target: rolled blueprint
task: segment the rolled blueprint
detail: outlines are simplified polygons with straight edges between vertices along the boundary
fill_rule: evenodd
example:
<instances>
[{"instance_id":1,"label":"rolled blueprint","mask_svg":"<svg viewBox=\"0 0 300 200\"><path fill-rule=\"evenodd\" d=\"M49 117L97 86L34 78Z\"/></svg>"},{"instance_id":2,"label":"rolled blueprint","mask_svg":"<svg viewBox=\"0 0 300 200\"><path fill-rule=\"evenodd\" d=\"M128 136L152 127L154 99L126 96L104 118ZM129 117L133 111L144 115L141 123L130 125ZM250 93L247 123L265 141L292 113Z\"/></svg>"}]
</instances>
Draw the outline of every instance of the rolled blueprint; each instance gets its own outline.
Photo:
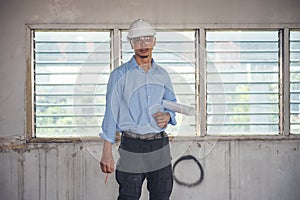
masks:
<instances>
[{"instance_id":1,"label":"rolled blueprint","mask_svg":"<svg viewBox=\"0 0 300 200\"><path fill-rule=\"evenodd\" d=\"M164 108L165 108L172 111L180 113L186 115L193 116L195 113L195 111L193 107L188 106L184 105L174 102L166 100L163 100L162 103Z\"/></svg>"}]
</instances>

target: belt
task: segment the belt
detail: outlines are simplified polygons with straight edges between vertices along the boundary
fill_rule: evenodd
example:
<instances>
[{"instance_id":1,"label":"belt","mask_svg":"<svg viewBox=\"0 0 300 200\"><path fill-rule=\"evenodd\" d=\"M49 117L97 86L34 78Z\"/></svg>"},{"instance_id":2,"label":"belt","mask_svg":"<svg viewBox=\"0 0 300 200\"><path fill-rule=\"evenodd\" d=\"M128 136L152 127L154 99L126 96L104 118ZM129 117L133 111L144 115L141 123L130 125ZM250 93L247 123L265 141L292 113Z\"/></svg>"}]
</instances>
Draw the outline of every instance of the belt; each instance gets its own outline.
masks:
<instances>
[{"instance_id":1,"label":"belt","mask_svg":"<svg viewBox=\"0 0 300 200\"><path fill-rule=\"evenodd\" d=\"M134 133L130 131L123 131L122 134L124 136L135 139L148 140L163 139L161 138L168 137L167 133L164 131L163 131L159 133L152 133L140 134Z\"/></svg>"}]
</instances>

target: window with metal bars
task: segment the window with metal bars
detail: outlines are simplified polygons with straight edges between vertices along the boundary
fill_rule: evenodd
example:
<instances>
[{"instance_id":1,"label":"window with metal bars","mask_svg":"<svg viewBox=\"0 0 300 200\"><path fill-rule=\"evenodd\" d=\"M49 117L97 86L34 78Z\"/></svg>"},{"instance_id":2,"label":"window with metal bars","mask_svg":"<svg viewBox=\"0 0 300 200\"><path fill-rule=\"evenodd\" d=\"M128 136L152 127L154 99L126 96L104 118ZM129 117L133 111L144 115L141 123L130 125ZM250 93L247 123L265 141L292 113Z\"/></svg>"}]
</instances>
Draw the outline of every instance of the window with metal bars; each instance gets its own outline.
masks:
<instances>
[{"instance_id":1,"label":"window with metal bars","mask_svg":"<svg viewBox=\"0 0 300 200\"><path fill-rule=\"evenodd\" d=\"M293 134L300 134L300 31L291 31L290 34L290 132Z\"/></svg>"},{"instance_id":2,"label":"window with metal bars","mask_svg":"<svg viewBox=\"0 0 300 200\"><path fill-rule=\"evenodd\" d=\"M207 111L207 135L213 135L218 134L223 135L227 134L229 135L240 134L244 135L255 134L262 134L266 135L279 133L279 39L279 32L277 31L215 30L210 30L206 32L206 65Z\"/></svg>"},{"instance_id":3,"label":"window with metal bars","mask_svg":"<svg viewBox=\"0 0 300 200\"><path fill-rule=\"evenodd\" d=\"M153 49L153 58L155 62L168 71L170 78L172 82L177 101L182 104L195 107L195 87L196 81L195 76L196 70L196 36L195 31L168 31L158 30L156 36L156 45ZM181 136L195 135L195 116L185 116L181 114L176 114L177 126L168 126L167 132L172 135ZM134 54L134 52L127 40L127 32L122 30L122 50L121 48L122 63L127 62Z\"/></svg>"},{"instance_id":4,"label":"window with metal bars","mask_svg":"<svg viewBox=\"0 0 300 200\"><path fill-rule=\"evenodd\" d=\"M197 30L185 31L171 31L157 30L157 42L153 52L153 57L157 63L169 72L178 102L187 105L202 109L203 103L205 112L199 113L192 117L177 114L178 125L167 129L170 134L177 136L187 136L194 135L198 127L205 127L202 135L274 135L280 133L280 106L284 106L280 102L280 56L282 51L279 39L280 30L209 30L203 29L205 34L198 34ZM92 136L98 137L105 109L105 102L106 86L112 66L112 52L121 52L121 63L127 62L134 53L126 38L127 32L121 31L121 46L117 45L112 46L111 31L98 31L33 29L32 33L33 43L32 60L33 67L32 80L32 110L33 137L44 138L58 138ZM300 126L300 78L299 74L300 30L291 30L289 36L283 35L290 38L289 48L284 54L289 54L289 74L290 82L281 84L289 84L290 91L288 91L290 107L289 113L290 119L290 134L299 134ZM199 73L198 66L204 67L203 78ZM205 56L198 57L199 52L205 51ZM206 98L197 99L199 92ZM206 84L198 83L200 78ZM204 123L200 119L205 118Z\"/></svg>"},{"instance_id":5,"label":"window with metal bars","mask_svg":"<svg viewBox=\"0 0 300 200\"><path fill-rule=\"evenodd\" d=\"M109 76L111 63L111 56L110 31L69 31L55 30L51 31L39 30L33 30L33 44L34 88L33 102L34 108L34 132L33 137L37 137L41 138L46 137L73 137L94 136L98 135L105 107L105 102L106 84Z\"/></svg>"}]
</instances>

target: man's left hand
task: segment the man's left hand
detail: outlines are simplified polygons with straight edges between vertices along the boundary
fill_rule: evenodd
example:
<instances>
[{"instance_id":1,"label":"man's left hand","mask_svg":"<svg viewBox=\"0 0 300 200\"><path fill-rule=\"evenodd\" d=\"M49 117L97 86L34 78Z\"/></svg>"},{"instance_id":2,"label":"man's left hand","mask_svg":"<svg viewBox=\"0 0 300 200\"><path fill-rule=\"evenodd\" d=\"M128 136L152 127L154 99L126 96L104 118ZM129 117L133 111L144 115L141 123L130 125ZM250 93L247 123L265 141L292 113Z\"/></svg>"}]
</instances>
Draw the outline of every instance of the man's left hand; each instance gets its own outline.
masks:
<instances>
[{"instance_id":1,"label":"man's left hand","mask_svg":"<svg viewBox=\"0 0 300 200\"><path fill-rule=\"evenodd\" d=\"M164 128L166 127L170 120L170 114L168 113L162 112L158 112L153 115L153 116L156 120L157 124L160 128Z\"/></svg>"}]
</instances>

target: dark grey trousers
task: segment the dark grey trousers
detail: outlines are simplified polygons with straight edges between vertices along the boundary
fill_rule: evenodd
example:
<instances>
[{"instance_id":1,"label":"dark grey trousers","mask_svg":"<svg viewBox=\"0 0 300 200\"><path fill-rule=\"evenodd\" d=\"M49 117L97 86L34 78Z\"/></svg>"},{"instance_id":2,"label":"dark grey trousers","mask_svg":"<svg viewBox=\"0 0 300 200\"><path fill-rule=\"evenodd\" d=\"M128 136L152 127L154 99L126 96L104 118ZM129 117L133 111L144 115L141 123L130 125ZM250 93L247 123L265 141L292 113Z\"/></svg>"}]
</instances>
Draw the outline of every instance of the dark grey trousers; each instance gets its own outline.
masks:
<instances>
[{"instance_id":1,"label":"dark grey trousers","mask_svg":"<svg viewBox=\"0 0 300 200\"><path fill-rule=\"evenodd\" d=\"M147 188L149 192L150 200L168 200L171 194L173 186L173 176L171 164L171 158L168 146L169 142L168 136L160 139L148 140L135 139L127 137L122 134L120 148L123 153L120 153L120 158L117 165L116 175L116 179L119 185L119 195L118 200L136 200L140 199L142 186L145 179L147 180ZM121 170L124 168L120 167L122 163L129 164L125 162L130 162L131 165L134 162L134 171L126 170ZM158 156L153 163L153 158L147 160L148 153L152 154L152 152L156 152L155 156L159 154L164 156ZM144 170L148 168L141 167L142 171L139 171L137 166L144 166L153 165L154 162L155 164L152 171ZM163 149L168 149L168 153L164 150L164 153L160 154L160 149ZM132 152L134 157L142 157L133 161L132 160L132 156ZM166 165L166 159L169 160L168 165ZM161 165L158 163L165 163Z\"/></svg>"}]
</instances>

